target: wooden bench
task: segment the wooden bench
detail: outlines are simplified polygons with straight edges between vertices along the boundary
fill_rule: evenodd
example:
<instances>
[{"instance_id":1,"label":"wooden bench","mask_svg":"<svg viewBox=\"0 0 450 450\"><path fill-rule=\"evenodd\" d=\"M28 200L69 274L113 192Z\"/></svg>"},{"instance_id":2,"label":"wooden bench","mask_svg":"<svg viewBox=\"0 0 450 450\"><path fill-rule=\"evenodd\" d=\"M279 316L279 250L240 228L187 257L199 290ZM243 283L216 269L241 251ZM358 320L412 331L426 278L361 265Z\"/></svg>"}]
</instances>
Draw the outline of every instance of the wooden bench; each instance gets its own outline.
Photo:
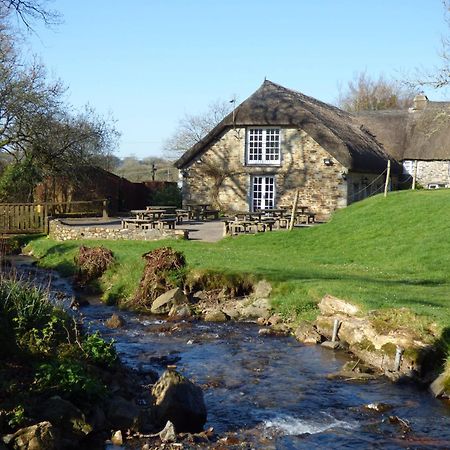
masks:
<instances>
[{"instance_id":1,"label":"wooden bench","mask_svg":"<svg viewBox=\"0 0 450 450\"><path fill-rule=\"evenodd\" d=\"M168 229L175 229L175 223L177 222L177 218L175 217L162 217L156 222L158 226L158 227L161 231L164 227L165 226L167 226Z\"/></svg>"},{"instance_id":2,"label":"wooden bench","mask_svg":"<svg viewBox=\"0 0 450 450\"><path fill-rule=\"evenodd\" d=\"M315 220L316 214L308 211L304 211L306 212L301 213L297 216L297 220L296 222L302 224L300 223L310 224L315 222Z\"/></svg>"},{"instance_id":3,"label":"wooden bench","mask_svg":"<svg viewBox=\"0 0 450 450\"><path fill-rule=\"evenodd\" d=\"M188 220L190 219L190 215L188 210L182 209L177 209L176 212L177 224L181 224L185 218L186 219Z\"/></svg>"},{"instance_id":4,"label":"wooden bench","mask_svg":"<svg viewBox=\"0 0 450 450\"><path fill-rule=\"evenodd\" d=\"M127 219L123 219L122 222L122 228L131 229L129 228L140 229L138 228L145 229L154 228L155 226L155 221L154 221L150 219L143 219L129 218Z\"/></svg>"},{"instance_id":5,"label":"wooden bench","mask_svg":"<svg viewBox=\"0 0 450 450\"><path fill-rule=\"evenodd\" d=\"M219 210L209 210L208 209L200 211L200 216L203 220L207 220L208 218L212 216L213 219L218 219L219 217Z\"/></svg>"}]
</instances>

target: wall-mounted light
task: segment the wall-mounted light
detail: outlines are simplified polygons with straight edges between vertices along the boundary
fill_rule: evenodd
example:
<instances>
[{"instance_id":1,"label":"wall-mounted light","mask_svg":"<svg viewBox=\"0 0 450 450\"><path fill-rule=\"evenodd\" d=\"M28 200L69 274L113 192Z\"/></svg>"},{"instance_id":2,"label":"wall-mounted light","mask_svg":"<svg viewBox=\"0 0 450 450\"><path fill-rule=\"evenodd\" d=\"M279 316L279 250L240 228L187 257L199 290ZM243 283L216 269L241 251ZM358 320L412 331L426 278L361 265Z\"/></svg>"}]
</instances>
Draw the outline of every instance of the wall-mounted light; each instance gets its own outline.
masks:
<instances>
[{"instance_id":1,"label":"wall-mounted light","mask_svg":"<svg viewBox=\"0 0 450 450\"><path fill-rule=\"evenodd\" d=\"M328 158L325 158L323 159L324 165L328 166L332 166L333 164L333 163L332 159Z\"/></svg>"},{"instance_id":2,"label":"wall-mounted light","mask_svg":"<svg viewBox=\"0 0 450 450\"><path fill-rule=\"evenodd\" d=\"M343 171L344 172L341 172L342 179L345 181L346 179L347 181L347 172Z\"/></svg>"}]
</instances>

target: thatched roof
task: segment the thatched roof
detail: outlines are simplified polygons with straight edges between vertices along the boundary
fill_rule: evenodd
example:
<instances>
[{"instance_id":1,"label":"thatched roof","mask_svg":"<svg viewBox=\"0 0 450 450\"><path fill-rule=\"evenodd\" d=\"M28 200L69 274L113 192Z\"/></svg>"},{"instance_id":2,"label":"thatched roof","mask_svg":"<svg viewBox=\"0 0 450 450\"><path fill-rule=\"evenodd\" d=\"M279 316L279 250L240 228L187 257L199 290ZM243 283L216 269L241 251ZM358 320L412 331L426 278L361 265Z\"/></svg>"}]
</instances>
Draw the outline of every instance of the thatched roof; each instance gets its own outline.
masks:
<instances>
[{"instance_id":1,"label":"thatched roof","mask_svg":"<svg viewBox=\"0 0 450 450\"><path fill-rule=\"evenodd\" d=\"M378 141L382 142L383 146L388 153L398 160L416 159L423 160L450 160L450 102L431 102L427 101L423 109L416 109L392 111L378 111L358 113L358 120L373 133Z\"/></svg>"},{"instance_id":2,"label":"thatched roof","mask_svg":"<svg viewBox=\"0 0 450 450\"><path fill-rule=\"evenodd\" d=\"M376 139L355 120L354 116L338 108L266 80L259 89L236 108L234 112L225 117L216 127L182 156L175 164L177 168L185 168L198 158L232 126L267 126L294 127L302 129L348 169L381 173L386 167L388 156Z\"/></svg>"}]
</instances>

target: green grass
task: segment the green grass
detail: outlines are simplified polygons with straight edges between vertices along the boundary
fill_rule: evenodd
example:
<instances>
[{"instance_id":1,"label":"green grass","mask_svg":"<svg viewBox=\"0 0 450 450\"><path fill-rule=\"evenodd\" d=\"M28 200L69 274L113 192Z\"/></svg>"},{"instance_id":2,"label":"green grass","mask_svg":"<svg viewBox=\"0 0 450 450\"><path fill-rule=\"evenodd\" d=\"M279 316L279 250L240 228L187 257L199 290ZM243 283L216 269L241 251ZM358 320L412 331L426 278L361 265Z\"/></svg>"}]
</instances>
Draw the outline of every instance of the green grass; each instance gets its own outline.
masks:
<instances>
[{"instance_id":1,"label":"green grass","mask_svg":"<svg viewBox=\"0 0 450 450\"><path fill-rule=\"evenodd\" d=\"M73 258L79 245L102 245L112 250L118 261L102 278L105 300L131 297L138 284L144 264L141 255L153 248L168 245L185 253L189 269L213 270L228 274L250 274L255 278L265 278L274 284L273 304L284 314L295 312L310 318L316 313L315 305L326 293L352 301L367 310L397 307L406 307L419 314L427 316L444 328L450 326L450 190L430 191L393 192L386 198L376 196L337 212L329 223L314 228L229 238L214 244L191 241L166 241L152 242L130 241L73 241L60 243L44 238L35 239L29 245L44 267L54 267L68 274L73 268Z\"/></svg>"}]
</instances>

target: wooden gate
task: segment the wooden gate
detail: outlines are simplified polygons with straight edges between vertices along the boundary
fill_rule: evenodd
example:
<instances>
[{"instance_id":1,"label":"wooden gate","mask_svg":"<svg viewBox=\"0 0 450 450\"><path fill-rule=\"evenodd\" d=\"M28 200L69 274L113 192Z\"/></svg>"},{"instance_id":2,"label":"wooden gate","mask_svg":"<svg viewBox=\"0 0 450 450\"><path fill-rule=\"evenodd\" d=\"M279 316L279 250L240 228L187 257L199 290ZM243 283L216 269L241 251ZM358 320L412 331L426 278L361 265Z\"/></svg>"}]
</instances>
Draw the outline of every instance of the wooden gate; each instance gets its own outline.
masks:
<instances>
[{"instance_id":1,"label":"wooden gate","mask_svg":"<svg viewBox=\"0 0 450 450\"><path fill-rule=\"evenodd\" d=\"M17 203L13 204L9 203L0 203L0 233L5 234L20 234L43 233L48 233L48 204L24 203Z\"/></svg>"}]
</instances>

